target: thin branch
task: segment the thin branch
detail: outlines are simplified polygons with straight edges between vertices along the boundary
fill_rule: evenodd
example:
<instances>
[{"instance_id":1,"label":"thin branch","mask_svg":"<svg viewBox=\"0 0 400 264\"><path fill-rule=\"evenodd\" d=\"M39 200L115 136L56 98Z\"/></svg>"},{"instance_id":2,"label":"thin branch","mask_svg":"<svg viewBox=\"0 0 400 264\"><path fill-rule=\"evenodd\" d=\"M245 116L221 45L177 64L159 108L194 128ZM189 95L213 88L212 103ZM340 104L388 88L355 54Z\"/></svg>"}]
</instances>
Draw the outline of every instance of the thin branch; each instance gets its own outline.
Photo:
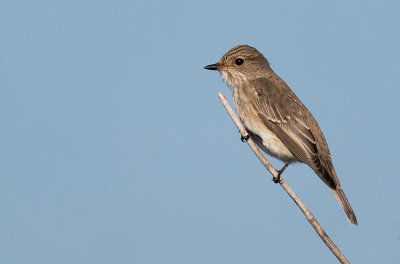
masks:
<instances>
[{"instance_id":1,"label":"thin branch","mask_svg":"<svg viewBox=\"0 0 400 264\"><path fill-rule=\"evenodd\" d=\"M349 263L349 262L339 249L336 246L325 232L321 226L312 214L304 204L289 186L281 177L279 182L282 187L294 201L303 213L309 222L311 224L323 241L341 263ZM278 173L276 169L274 169L267 159L263 155L257 146L254 142L250 136L247 141L248 144L260 161L273 176L274 179L277 179ZM249 136L246 130L233 111L223 94L218 93L219 100L223 105L233 121L239 130L242 136L247 138Z\"/></svg>"}]
</instances>

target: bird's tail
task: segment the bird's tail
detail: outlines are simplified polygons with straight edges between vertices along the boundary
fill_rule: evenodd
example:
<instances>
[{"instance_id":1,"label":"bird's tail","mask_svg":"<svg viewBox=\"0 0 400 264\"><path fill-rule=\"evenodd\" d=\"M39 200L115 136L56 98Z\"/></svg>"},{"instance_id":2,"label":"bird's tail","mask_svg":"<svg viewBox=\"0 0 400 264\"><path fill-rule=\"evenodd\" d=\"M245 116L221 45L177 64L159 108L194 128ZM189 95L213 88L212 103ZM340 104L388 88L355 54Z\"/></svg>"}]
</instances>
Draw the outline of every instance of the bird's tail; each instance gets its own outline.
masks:
<instances>
[{"instance_id":1,"label":"bird's tail","mask_svg":"<svg viewBox=\"0 0 400 264\"><path fill-rule=\"evenodd\" d=\"M356 217L352 208L343 191L340 186L336 186L336 188L334 189L332 189L332 191L335 197L345 212L347 217L351 224L358 225Z\"/></svg>"}]
</instances>

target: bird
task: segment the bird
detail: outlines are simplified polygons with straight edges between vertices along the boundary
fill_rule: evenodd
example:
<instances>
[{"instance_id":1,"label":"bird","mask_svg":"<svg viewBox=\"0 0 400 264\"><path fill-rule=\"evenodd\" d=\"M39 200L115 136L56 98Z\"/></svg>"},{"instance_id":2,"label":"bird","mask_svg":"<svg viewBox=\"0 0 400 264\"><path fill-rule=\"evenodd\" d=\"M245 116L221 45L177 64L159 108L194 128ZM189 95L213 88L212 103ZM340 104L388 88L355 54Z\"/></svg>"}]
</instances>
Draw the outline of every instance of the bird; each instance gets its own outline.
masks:
<instances>
[{"instance_id":1,"label":"bird","mask_svg":"<svg viewBox=\"0 0 400 264\"><path fill-rule=\"evenodd\" d=\"M329 148L325 138L317 122L311 113L288 86L272 69L267 59L256 48L246 45L239 45L228 51L217 63L205 66L205 69L219 71L224 81L231 89L233 97L234 105L241 121L251 137L260 149L285 163L282 169L278 171L278 182L282 173L288 165L297 162L304 163L309 166L332 191L336 199L343 209L350 223L356 225L358 224L355 214L342 188L332 162ZM242 137L242 141L247 139Z\"/></svg>"}]
</instances>

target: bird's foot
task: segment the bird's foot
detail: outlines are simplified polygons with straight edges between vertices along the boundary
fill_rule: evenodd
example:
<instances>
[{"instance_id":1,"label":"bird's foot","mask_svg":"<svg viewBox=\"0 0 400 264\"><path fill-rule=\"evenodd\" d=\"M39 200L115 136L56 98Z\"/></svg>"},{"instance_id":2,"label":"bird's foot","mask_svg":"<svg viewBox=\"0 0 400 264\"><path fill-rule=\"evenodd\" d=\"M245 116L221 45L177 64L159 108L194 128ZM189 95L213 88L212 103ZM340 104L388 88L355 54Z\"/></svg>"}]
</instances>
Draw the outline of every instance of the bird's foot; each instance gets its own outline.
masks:
<instances>
[{"instance_id":1,"label":"bird's foot","mask_svg":"<svg viewBox=\"0 0 400 264\"><path fill-rule=\"evenodd\" d=\"M247 142L250 137L250 135L244 136L242 134L240 140L243 142Z\"/></svg>"},{"instance_id":2,"label":"bird's foot","mask_svg":"<svg viewBox=\"0 0 400 264\"><path fill-rule=\"evenodd\" d=\"M240 140L243 142L247 142L250 137L250 133L247 129L246 132L247 130L247 136L243 136L242 134Z\"/></svg>"},{"instance_id":3,"label":"bird's foot","mask_svg":"<svg viewBox=\"0 0 400 264\"><path fill-rule=\"evenodd\" d=\"M282 181L281 176L281 175L285 170L288 166L290 164L285 164L282 169L279 170L278 173L277 177L273 177L273 182L276 183L280 183Z\"/></svg>"}]
</instances>

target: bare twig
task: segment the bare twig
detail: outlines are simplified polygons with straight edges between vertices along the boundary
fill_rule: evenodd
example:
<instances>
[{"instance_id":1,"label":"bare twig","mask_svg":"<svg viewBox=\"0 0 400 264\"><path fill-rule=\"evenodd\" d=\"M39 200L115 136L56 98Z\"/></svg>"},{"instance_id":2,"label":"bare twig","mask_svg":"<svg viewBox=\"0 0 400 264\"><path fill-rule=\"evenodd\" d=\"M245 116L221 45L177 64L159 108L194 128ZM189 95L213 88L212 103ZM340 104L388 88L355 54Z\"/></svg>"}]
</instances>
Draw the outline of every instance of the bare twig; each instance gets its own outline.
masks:
<instances>
[{"instance_id":1,"label":"bare twig","mask_svg":"<svg viewBox=\"0 0 400 264\"><path fill-rule=\"evenodd\" d=\"M282 187L294 201L303 213L307 219L327 246L337 258L341 263L349 263L349 262L339 249L336 246L325 232L313 215L284 180L281 176L279 183ZM250 136L247 141L248 144L260 161L273 176L274 180L278 178L278 173L276 169L274 169L267 159L263 155L257 146L254 142ZM233 111L223 94L218 93L219 100L223 105L235 124L239 130L242 136L247 138L249 136L246 130Z\"/></svg>"}]
</instances>

